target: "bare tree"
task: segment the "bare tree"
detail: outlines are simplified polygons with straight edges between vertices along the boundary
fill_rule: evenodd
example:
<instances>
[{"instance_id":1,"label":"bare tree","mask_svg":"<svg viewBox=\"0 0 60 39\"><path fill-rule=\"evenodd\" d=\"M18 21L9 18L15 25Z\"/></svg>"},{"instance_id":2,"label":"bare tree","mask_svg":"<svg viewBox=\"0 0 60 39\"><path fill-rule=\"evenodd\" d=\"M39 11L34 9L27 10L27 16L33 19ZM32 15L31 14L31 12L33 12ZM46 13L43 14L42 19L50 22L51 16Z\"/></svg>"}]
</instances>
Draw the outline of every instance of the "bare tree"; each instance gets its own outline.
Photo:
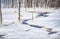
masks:
<instances>
[{"instance_id":1,"label":"bare tree","mask_svg":"<svg viewBox=\"0 0 60 39\"><path fill-rule=\"evenodd\" d=\"M38 7L38 0L36 0L36 7Z\"/></svg>"},{"instance_id":2,"label":"bare tree","mask_svg":"<svg viewBox=\"0 0 60 39\"><path fill-rule=\"evenodd\" d=\"M28 8L32 8L32 0L26 0L27 3L26 4Z\"/></svg>"},{"instance_id":3,"label":"bare tree","mask_svg":"<svg viewBox=\"0 0 60 39\"><path fill-rule=\"evenodd\" d=\"M14 8L14 0L12 0L12 8Z\"/></svg>"},{"instance_id":4,"label":"bare tree","mask_svg":"<svg viewBox=\"0 0 60 39\"><path fill-rule=\"evenodd\" d=\"M20 0L18 0L18 11L19 9L18 14L18 21L20 24L20 7L21 3Z\"/></svg>"},{"instance_id":5,"label":"bare tree","mask_svg":"<svg viewBox=\"0 0 60 39\"><path fill-rule=\"evenodd\" d=\"M5 7L6 9L8 5L7 4L7 0L4 0L5 4L4 8Z\"/></svg>"},{"instance_id":6,"label":"bare tree","mask_svg":"<svg viewBox=\"0 0 60 39\"><path fill-rule=\"evenodd\" d=\"M30 7L30 0L27 0L27 5L29 9Z\"/></svg>"},{"instance_id":7,"label":"bare tree","mask_svg":"<svg viewBox=\"0 0 60 39\"><path fill-rule=\"evenodd\" d=\"M0 25L2 25L2 18L1 7L1 0L0 1Z\"/></svg>"},{"instance_id":8,"label":"bare tree","mask_svg":"<svg viewBox=\"0 0 60 39\"><path fill-rule=\"evenodd\" d=\"M10 7L9 4L10 0L8 0L8 9Z\"/></svg>"},{"instance_id":9,"label":"bare tree","mask_svg":"<svg viewBox=\"0 0 60 39\"><path fill-rule=\"evenodd\" d=\"M32 7L32 0L31 1L31 9Z\"/></svg>"}]
</instances>

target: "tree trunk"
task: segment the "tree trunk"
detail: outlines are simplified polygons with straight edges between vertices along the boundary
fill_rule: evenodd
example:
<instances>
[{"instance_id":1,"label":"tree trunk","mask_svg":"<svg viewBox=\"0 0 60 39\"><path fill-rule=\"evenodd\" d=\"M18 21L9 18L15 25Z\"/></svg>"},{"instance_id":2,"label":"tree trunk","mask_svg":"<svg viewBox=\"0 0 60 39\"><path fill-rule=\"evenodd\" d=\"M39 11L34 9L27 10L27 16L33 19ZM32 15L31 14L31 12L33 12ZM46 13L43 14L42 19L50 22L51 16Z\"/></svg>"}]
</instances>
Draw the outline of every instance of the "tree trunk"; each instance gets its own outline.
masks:
<instances>
[{"instance_id":1,"label":"tree trunk","mask_svg":"<svg viewBox=\"0 0 60 39\"><path fill-rule=\"evenodd\" d=\"M18 0L18 21L20 24L20 3L21 5L20 1L21 0Z\"/></svg>"},{"instance_id":2,"label":"tree trunk","mask_svg":"<svg viewBox=\"0 0 60 39\"><path fill-rule=\"evenodd\" d=\"M14 0L12 0L12 8L14 8Z\"/></svg>"},{"instance_id":3,"label":"tree trunk","mask_svg":"<svg viewBox=\"0 0 60 39\"><path fill-rule=\"evenodd\" d=\"M36 0L36 7L38 7L38 0Z\"/></svg>"},{"instance_id":4,"label":"tree trunk","mask_svg":"<svg viewBox=\"0 0 60 39\"><path fill-rule=\"evenodd\" d=\"M0 25L2 25L2 18L1 7L1 0L0 1Z\"/></svg>"},{"instance_id":5,"label":"tree trunk","mask_svg":"<svg viewBox=\"0 0 60 39\"><path fill-rule=\"evenodd\" d=\"M8 9L10 7L9 4L9 0L8 1Z\"/></svg>"},{"instance_id":6,"label":"tree trunk","mask_svg":"<svg viewBox=\"0 0 60 39\"><path fill-rule=\"evenodd\" d=\"M32 0L31 1L31 9L32 7Z\"/></svg>"}]
</instances>

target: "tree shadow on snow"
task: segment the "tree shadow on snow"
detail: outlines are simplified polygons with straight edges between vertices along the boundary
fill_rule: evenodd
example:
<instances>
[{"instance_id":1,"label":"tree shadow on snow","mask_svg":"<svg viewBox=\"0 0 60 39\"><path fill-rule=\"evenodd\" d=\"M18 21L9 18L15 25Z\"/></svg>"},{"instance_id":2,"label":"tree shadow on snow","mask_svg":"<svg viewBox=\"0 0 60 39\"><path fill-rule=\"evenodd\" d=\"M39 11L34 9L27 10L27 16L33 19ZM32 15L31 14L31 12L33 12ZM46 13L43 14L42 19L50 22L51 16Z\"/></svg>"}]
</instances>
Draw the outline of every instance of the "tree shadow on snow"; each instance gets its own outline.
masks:
<instances>
[{"instance_id":1,"label":"tree shadow on snow","mask_svg":"<svg viewBox=\"0 0 60 39\"><path fill-rule=\"evenodd\" d=\"M27 20L23 20L22 23L22 24L29 25L30 27L41 28L45 26L33 25L29 24L26 22L30 20L31 19Z\"/></svg>"},{"instance_id":2,"label":"tree shadow on snow","mask_svg":"<svg viewBox=\"0 0 60 39\"><path fill-rule=\"evenodd\" d=\"M22 24L29 25L27 22L28 21L31 19L26 19L22 21Z\"/></svg>"},{"instance_id":3,"label":"tree shadow on snow","mask_svg":"<svg viewBox=\"0 0 60 39\"><path fill-rule=\"evenodd\" d=\"M56 31L52 31L48 33L48 35L55 34L58 32Z\"/></svg>"},{"instance_id":4,"label":"tree shadow on snow","mask_svg":"<svg viewBox=\"0 0 60 39\"><path fill-rule=\"evenodd\" d=\"M38 14L36 17L37 18L41 16L45 17L49 17L48 16L47 14L50 12L41 13L43 12L39 13Z\"/></svg>"},{"instance_id":5,"label":"tree shadow on snow","mask_svg":"<svg viewBox=\"0 0 60 39\"><path fill-rule=\"evenodd\" d=\"M34 25L29 25L32 27L39 28L43 28L45 26Z\"/></svg>"}]
</instances>

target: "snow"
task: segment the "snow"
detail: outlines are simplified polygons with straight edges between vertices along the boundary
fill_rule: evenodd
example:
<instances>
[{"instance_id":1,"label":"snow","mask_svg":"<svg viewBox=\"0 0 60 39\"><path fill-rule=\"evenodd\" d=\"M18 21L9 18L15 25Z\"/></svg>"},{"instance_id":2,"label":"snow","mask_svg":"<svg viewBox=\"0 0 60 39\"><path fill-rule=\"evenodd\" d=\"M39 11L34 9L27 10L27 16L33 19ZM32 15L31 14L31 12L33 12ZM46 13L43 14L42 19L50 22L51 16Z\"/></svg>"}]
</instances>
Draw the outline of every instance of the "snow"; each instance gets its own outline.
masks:
<instances>
[{"instance_id":1,"label":"snow","mask_svg":"<svg viewBox=\"0 0 60 39\"><path fill-rule=\"evenodd\" d=\"M24 9L26 8L21 8L21 20L19 25L18 22L18 9L16 8L2 8L3 18L3 24L0 28L0 35L1 33L5 34L4 39L55 39L56 37L59 38L59 35L57 34L60 34L60 13L59 9L57 10L52 8L51 10L51 8L45 9L47 8L39 8L33 9L35 8L31 8L27 9L29 8ZM53 30L51 31L56 31L57 33L49 35L48 34L49 32L45 30L49 29L50 28ZM37 17L38 13L41 13L41 12L45 13L43 12L50 12L47 14L45 14L42 16L40 16L36 18L36 15ZM41 28L33 27L29 26L32 25L34 25L45 26ZM34 14L34 18L32 21L32 13L29 12L27 11L35 11L37 12L33 12ZM25 20L29 20L25 22L29 24L24 25L26 24L22 24L22 22ZM43 17L45 16L44 15L47 15L47 17Z\"/></svg>"}]
</instances>

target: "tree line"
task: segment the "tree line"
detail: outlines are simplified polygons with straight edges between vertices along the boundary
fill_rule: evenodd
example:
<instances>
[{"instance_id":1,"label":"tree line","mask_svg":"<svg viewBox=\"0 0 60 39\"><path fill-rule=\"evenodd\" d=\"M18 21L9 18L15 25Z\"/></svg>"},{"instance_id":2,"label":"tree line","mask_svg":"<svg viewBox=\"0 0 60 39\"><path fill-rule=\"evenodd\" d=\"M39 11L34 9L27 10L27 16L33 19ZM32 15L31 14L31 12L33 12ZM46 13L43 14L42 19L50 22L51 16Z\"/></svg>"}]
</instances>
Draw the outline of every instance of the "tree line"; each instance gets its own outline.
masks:
<instances>
[{"instance_id":1,"label":"tree line","mask_svg":"<svg viewBox=\"0 0 60 39\"><path fill-rule=\"evenodd\" d=\"M32 8L35 7L33 8L38 7L60 7L60 0L20 0L22 7L28 8ZM4 4L3 7L7 7L14 8L18 7L18 0L4 0ZM24 7L23 5L24 3Z\"/></svg>"}]
</instances>

